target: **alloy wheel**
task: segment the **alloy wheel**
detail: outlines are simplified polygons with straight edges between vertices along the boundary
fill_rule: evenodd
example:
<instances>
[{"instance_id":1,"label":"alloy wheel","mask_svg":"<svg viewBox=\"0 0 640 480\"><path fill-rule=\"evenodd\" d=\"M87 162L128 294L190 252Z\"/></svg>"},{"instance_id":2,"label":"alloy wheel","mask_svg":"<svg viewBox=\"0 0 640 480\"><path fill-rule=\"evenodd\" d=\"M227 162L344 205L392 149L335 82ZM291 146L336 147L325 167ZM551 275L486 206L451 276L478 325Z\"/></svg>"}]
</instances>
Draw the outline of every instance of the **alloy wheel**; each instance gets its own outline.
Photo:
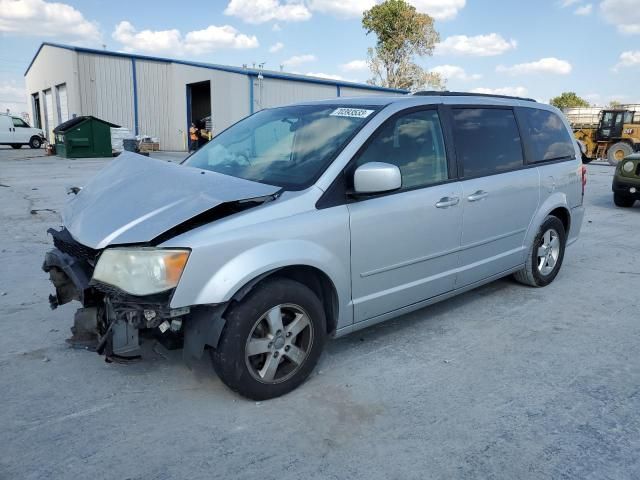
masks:
<instances>
[{"instance_id":1,"label":"alloy wheel","mask_svg":"<svg viewBox=\"0 0 640 480\"><path fill-rule=\"evenodd\" d=\"M542 275L546 276L550 274L557 264L561 248L559 235L555 229L549 229L543 235L541 244L538 248L537 255L538 259L537 266L538 270Z\"/></svg>"},{"instance_id":2,"label":"alloy wheel","mask_svg":"<svg viewBox=\"0 0 640 480\"><path fill-rule=\"evenodd\" d=\"M245 346L245 360L248 370L255 379L263 383L280 383L290 378L301 368L311 349L313 342L313 330L309 316L300 306L293 304L281 304L272 308L261 316L252 327Z\"/></svg>"}]
</instances>

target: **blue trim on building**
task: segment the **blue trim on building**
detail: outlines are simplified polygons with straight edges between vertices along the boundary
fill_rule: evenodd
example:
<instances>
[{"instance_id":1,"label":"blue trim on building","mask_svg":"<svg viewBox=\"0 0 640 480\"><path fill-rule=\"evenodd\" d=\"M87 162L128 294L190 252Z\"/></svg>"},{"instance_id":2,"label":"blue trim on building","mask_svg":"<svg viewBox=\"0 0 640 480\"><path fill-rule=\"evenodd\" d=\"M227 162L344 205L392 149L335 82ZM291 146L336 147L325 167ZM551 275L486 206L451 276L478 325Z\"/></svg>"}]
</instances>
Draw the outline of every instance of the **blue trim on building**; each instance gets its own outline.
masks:
<instances>
[{"instance_id":1,"label":"blue trim on building","mask_svg":"<svg viewBox=\"0 0 640 480\"><path fill-rule=\"evenodd\" d=\"M187 123L186 135L187 141L187 151L191 151L192 146L191 143L192 141L190 137L191 135L190 128L191 130L191 126L192 108L191 110L192 100L191 85L187 83L186 88L186 93Z\"/></svg>"},{"instance_id":2,"label":"blue trim on building","mask_svg":"<svg viewBox=\"0 0 640 480\"><path fill-rule=\"evenodd\" d=\"M372 86L372 85L310 77L300 75L228 66L180 60L158 57L101 50L67 45L48 42L43 42L38 49L26 70L24 74L26 76L38 55L44 46L50 46L82 53L88 53L108 56L152 61L166 63L173 63L182 65L198 67L239 74L246 75L250 77L260 74L265 78L280 79L314 84L329 85L339 87L349 87L374 91L405 94L409 92L404 90Z\"/></svg>"},{"instance_id":3,"label":"blue trim on building","mask_svg":"<svg viewBox=\"0 0 640 480\"><path fill-rule=\"evenodd\" d=\"M254 114L254 80L253 82L254 77L250 75L247 76L249 83L249 110L250 114Z\"/></svg>"},{"instance_id":4,"label":"blue trim on building","mask_svg":"<svg viewBox=\"0 0 640 480\"><path fill-rule=\"evenodd\" d=\"M137 136L139 133L139 124L138 109L137 76L136 59L131 57L132 67L132 73L133 95L134 119L134 134Z\"/></svg>"}]
</instances>

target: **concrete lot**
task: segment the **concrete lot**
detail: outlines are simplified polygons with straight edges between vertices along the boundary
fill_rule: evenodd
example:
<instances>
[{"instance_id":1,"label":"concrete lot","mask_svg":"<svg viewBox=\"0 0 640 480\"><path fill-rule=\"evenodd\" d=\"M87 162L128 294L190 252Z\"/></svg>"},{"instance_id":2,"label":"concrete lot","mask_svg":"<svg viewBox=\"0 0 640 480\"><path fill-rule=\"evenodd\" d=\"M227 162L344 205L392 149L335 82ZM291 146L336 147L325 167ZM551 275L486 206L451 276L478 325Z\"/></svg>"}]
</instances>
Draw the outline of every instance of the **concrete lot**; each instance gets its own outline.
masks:
<instances>
[{"instance_id":1,"label":"concrete lot","mask_svg":"<svg viewBox=\"0 0 640 480\"><path fill-rule=\"evenodd\" d=\"M613 167L590 164L583 237L568 252L558 280L545 289L524 288L508 279L331 343L311 379L294 393L268 402L250 402L231 394L215 376L206 358L192 372L181 362L180 353L151 348L144 362L126 366L106 363L97 354L70 349L64 344L76 306L68 305L50 312L46 298L52 290L40 266L50 243L45 229L58 225L67 185L81 185L108 160L66 160L33 156L41 151L0 149L0 393L0 479L84 478L141 479L219 478L338 479L358 478L632 479L640 477L640 340L639 304L640 262L636 244L640 230L640 203L628 210L614 208L610 188Z\"/></svg>"}]
</instances>

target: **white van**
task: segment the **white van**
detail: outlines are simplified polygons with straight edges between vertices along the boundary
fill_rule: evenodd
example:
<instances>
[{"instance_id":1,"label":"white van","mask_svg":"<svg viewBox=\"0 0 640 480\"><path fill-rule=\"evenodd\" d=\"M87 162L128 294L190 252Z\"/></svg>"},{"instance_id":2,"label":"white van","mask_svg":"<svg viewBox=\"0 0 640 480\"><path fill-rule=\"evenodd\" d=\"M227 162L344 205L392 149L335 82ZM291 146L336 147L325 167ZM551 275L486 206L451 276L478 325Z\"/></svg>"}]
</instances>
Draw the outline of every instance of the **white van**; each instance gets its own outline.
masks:
<instances>
[{"instance_id":1,"label":"white van","mask_svg":"<svg viewBox=\"0 0 640 480\"><path fill-rule=\"evenodd\" d=\"M0 114L0 145L10 145L17 150L24 145L29 145L32 149L37 149L41 147L45 139L43 130L30 127L24 120L19 117L6 114Z\"/></svg>"}]
</instances>

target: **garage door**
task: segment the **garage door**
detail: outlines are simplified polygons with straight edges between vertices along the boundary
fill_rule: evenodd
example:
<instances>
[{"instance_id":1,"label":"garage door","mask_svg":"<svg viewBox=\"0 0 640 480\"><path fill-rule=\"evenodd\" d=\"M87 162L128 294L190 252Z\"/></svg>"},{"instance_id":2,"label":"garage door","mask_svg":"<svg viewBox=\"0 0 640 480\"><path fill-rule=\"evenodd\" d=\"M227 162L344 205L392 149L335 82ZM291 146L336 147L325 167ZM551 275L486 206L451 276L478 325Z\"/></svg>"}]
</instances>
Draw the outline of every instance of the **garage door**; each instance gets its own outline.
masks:
<instances>
[{"instance_id":1,"label":"garage door","mask_svg":"<svg viewBox=\"0 0 640 480\"><path fill-rule=\"evenodd\" d=\"M68 110L67 93L66 84L61 84L56 87L57 91L57 98L58 104L57 119L59 124L68 120L69 118Z\"/></svg>"},{"instance_id":2,"label":"garage door","mask_svg":"<svg viewBox=\"0 0 640 480\"><path fill-rule=\"evenodd\" d=\"M45 99L45 103L46 125L46 134L49 141L53 138L52 131L56 126L54 118L54 112L52 92L51 89L44 91Z\"/></svg>"}]
</instances>

